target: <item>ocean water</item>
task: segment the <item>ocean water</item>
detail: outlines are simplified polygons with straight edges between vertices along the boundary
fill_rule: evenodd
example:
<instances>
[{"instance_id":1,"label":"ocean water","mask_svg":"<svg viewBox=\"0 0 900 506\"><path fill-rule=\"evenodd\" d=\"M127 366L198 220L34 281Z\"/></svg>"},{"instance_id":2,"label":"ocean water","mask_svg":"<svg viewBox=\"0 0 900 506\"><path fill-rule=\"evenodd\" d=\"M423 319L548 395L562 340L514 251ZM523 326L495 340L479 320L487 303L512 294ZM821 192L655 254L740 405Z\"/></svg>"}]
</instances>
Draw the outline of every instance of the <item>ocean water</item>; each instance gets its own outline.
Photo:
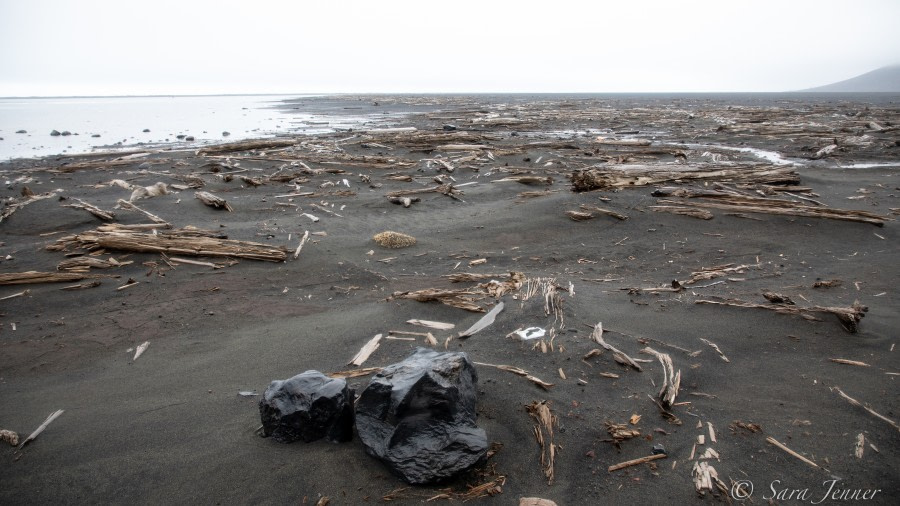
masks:
<instances>
[{"instance_id":1,"label":"ocean water","mask_svg":"<svg viewBox=\"0 0 900 506\"><path fill-rule=\"evenodd\" d=\"M343 115L335 117L307 114L285 107L285 101L304 96L247 95L242 96L75 97L53 98L0 98L0 160L28 158L142 147L187 147L245 139L302 133L319 133L357 124L366 119ZM71 132L68 136L50 136L52 130ZM178 140L178 135L195 137L193 141Z\"/></svg>"}]
</instances>

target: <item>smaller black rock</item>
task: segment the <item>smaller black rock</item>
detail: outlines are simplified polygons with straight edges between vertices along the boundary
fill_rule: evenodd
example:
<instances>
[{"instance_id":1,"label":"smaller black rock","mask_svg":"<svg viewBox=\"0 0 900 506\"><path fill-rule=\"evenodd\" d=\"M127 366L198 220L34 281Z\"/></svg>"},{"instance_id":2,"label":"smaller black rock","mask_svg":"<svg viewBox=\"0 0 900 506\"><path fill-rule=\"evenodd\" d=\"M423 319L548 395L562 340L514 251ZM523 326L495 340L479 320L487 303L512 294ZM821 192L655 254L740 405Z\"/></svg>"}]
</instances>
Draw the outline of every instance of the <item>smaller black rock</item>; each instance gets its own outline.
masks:
<instances>
[{"instance_id":1,"label":"smaller black rock","mask_svg":"<svg viewBox=\"0 0 900 506\"><path fill-rule=\"evenodd\" d=\"M354 392L349 389L345 380L330 378L318 371L310 370L286 380L274 380L266 390L259 404L259 408L265 436L287 443L299 440L310 442L326 437L330 442L343 442L352 440L354 418L353 405Z\"/></svg>"}]
</instances>

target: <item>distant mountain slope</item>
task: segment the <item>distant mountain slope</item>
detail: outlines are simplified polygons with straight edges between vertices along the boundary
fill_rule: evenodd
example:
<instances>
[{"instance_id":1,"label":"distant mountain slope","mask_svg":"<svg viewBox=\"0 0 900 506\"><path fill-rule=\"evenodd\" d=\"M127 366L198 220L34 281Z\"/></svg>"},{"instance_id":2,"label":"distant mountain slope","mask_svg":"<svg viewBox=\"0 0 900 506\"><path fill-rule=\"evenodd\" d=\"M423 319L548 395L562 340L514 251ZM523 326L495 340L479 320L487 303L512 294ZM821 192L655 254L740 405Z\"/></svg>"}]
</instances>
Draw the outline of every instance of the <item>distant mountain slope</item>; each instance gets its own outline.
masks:
<instances>
[{"instance_id":1,"label":"distant mountain slope","mask_svg":"<svg viewBox=\"0 0 900 506\"><path fill-rule=\"evenodd\" d=\"M858 76L842 81L822 86L801 90L799 91L808 92L893 92L900 93L900 65L893 65L880 68Z\"/></svg>"}]
</instances>

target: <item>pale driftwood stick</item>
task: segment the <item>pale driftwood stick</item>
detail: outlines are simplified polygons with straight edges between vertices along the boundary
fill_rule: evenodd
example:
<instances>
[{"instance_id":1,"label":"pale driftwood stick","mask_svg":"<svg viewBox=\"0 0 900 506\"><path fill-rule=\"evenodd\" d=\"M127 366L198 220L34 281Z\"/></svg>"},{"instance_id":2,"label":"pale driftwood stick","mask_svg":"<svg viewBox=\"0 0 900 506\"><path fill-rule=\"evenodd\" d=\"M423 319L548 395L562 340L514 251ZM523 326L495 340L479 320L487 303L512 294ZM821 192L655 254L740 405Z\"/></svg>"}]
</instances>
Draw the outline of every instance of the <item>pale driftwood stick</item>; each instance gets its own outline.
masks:
<instances>
[{"instance_id":1,"label":"pale driftwood stick","mask_svg":"<svg viewBox=\"0 0 900 506\"><path fill-rule=\"evenodd\" d=\"M667 454L658 454L656 455L652 455L639 458L619 463L608 467L608 472L612 472L629 467L665 458L667 458Z\"/></svg>"},{"instance_id":2,"label":"pale driftwood stick","mask_svg":"<svg viewBox=\"0 0 900 506\"><path fill-rule=\"evenodd\" d=\"M227 153L242 151L289 147L297 143L297 140L291 139L266 139L264 140L251 140L206 147L198 150L197 154L201 156L217 155Z\"/></svg>"},{"instance_id":3,"label":"pale driftwood stick","mask_svg":"<svg viewBox=\"0 0 900 506\"><path fill-rule=\"evenodd\" d=\"M375 350L377 350L380 345L380 341L382 338L382 334L377 334L364 345L360 350L348 363L348 365L361 366Z\"/></svg>"},{"instance_id":4,"label":"pale driftwood stick","mask_svg":"<svg viewBox=\"0 0 900 506\"><path fill-rule=\"evenodd\" d=\"M464 194L455 188L452 184L449 183L433 187L422 189L394 191L385 195L389 198L396 197L400 197L425 193L441 193L457 200L462 200L458 198Z\"/></svg>"},{"instance_id":5,"label":"pale driftwood stick","mask_svg":"<svg viewBox=\"0 0 900 506\"><path fill-rule=\"evenodd\" d=\"M581 204L580 208L586 211L592 211L611 216L619 220L624 220L628 219L628 216L622 214L611 210L592 205Z\"/></svg>"},{"instance_id":6,"label":"pale driftwood stick","mask_svg":"<svg viewBox=\"0 0 900 506\"><path fill-rule=\"evenodd\" d=\"M870 367L870 365L864 362L845 359L835 358L831 358L830 361L841 364L858 366L865 367Z\"/></svg>"},{"instance_id":7,"label":"pale driftwood stick","mask_svg":"<svg viewBox=\"0 0 900 506\"><path fill-rule=\"evenodd\" d=\"M517 367L506 365L502 365L474 362L474 364L483 366L496 368L502 370L524 377L546 390L549 390L554 384L546 382L534 376L522 369Z\"/></svg>"},{"instance_id":8,"label":"pale driftwood stick","mask_svg":"<svg viewBox=\"0 0 900 506\"><path fill-rule=\"evenodd\" d=\"M19 297L23 297L29 294L31 290L25 290L21 292L20 292L0 298L0 301L11 299Z\"/></svg>"},{"instance_id":9,"label":"pale driftwood stick","mask_svg":"<svg viewBox=\"0 0 900 506\"><path fill-rule=\"evenodd\" d=\"M668 354L661 353L649 347L645 347L641 352L653 355L658 359L663 368L663 383L660 391L658 397L663 407L667 408L671 408L679 391L681 375L679 370L676 374L671 358Z\"/></svg>"},{"instance_id":10,"label":"pale driftwood stick","mask_svg":"<svg viewBox=\"0 0 900 506\"><path fill-rule=\"evenodd\" d=\"M767 436L766 441L782 450L800 460L816 468L820 468L819 465L796 452L787 447L773 438Z\"/></svg>"},{"instance_id":11,"label":"pale driftwood stick","mask_svg":"<svg viewBox=\"0 0 900 506\"><path fill-rule=\"evenodd\" d=\"M854 453L857 459L861 459L864 454L865 438L863 432L857 435L855 448Z\"/></svg>"},{"instance_id":12,"label":"pale driftwood stick","mask_svg":"<svg viewBox=\"0 0 900 506\"><path fill-rule=\"evenodd\" d=\"M57 410L57 411L48 416L48 418L19 445L18 449L21 450L26 444L35 439L44 431L47 427L51 423L62 414L64 413L64 410Z\"/></svg>"},{"instance_id":13,"label":"pale driftwood stick","mask_svg":"<svg viewBox=\"0 0 900 506\"><path fill-rule=\"evenodd\" d=\"M439 330L450 330L454 328L456 324L433 321L416 319L412 319L405 322L413 325L422 326Z\"/></svg>"},{"instance_id":14,"label":"pale driftwood stick","mask_svg":"<svg viewBox=\"0 0 900 506\"><path fill-rule=\"evenodd\" d=\"M134 354L133 361L136 361L146 350L149 347L150 343L148 340L137 347Z\"/></svg>"},{"instance_id":15,"label":"pale driftwood stick","mask_svg":"<svg viewBox=\"0 0 900 506\"><path fill-rule=\"evenodd\" d=\"M171 228L172 226L165 220L154 214L149 212L130 202L123 199L117 199L117 206L124 209L133 211L141 213L152 221L161 225L164 225L164 228Z\"/></svg>"},{"instance_id":16,"label":"pale driftwood stick","mask_svg":"<svg viewBox=\"0 0 900 506\"><path fill-rule=\"evenodd\" d=\"M773 310L778 313L785 314L805 315L811 313L827 313L834 314L840 321L845 329L852 334L858 332L858 324L869 308L856 302L850 307L828 307L816 306L808 307L792 306L781 304L760 304L743 301L735 299L725 299L723 300L696 300L695 304L705 304L722 305L736 307L756 308Z\"/></svg>"},{"instance_id":17,"label":"pale driftwood stick","mask_svg":"<svg viewBox=\"0 0 900 506\"><path fill-rule=\"evenodd\" d=\"M603 332L602 323L598 323L595 327L591 335L591 339L599 344L604 348L612 352L614 360L621 364L629 366L639 371L642 371L641 366L633 359L623 352L605 342L602 336Z\"/></svg>"},{"instance_id":18,"label":"pale driftwood stick","mask_svg":"<svg viewBox=\"0 0 900 506\"><path fill-rule=\"evenodd\" d=\"M39 195L34 195L14 202L5 206L0 213L0 223L7 218L20 209L28 205L41 200L52 198L57 196L57 192L49 192Z\"/></svg>"},{"instance_id":19,"label":"pale driftwood stick","mask_svg":"<svg viewBox=\"0 0 900 506\"><path fill-rule=\"evenodd\" d=\"M304 232L304 233L297 248L294 252L293 257L295 260L299 258L300 253L303 247L307 241L309 237L309 232L308 230Z\"/></svg>"},{"instance_id":20,"label":"pale driftwood stick","mask_svg":"<svg viewBox=\"0 0 900 506\"><path fill-rule=\"evenodd\" d=\"M380 372L383 369L380 367L368 367L370 368L365 368L342 371L333 372L328 374L329 377L334 378L350 378L364 376Z\"/></svg>"},{"instance_id":21,"label":"pale driftwood stick","mask_svg":"<svg viewBox=\"0 0 900 506\"><path fill-rule=\"evenodd\" d=\"M69 291L85 289L93 288L101 285L101 281L93 281L89 282L80 284L72 285L60 288L60 290L64 290Z\"/></svg>"},{"instance_id":22,"label":"pale driftwood stick","mask_svg":"<svg viewBox=\"0 0 900 506\"><path fill-rule=\"evenodd\" d=\"M702 338L699 339L714 349L720 356L723 360L723 361L731 363L730 362L730 361L721 350L718 345L706 339Z\"/></svg>"},{"instance_id":23,"label":"pale driftwood stick","mask_svg":"<svg viewBox=\"0 0 900 506\"><path fill-rule=\"evenodd\" d=\"M897 422L886 417L880 414L851 397L841 390L839 387L836 386L831 389L836 391L843 398L855 406L862 408L875 417L884 421L891 425L896 430L900 431L900 426Z\"/></svg>"},{"instance_id":24,"label":"pale driftwood stick","mask_svg":"<svg viewBox=\"0 0 900 506\"><path fill-rule=\"evenodd\" d=\"M187 259L176 257L170 257L170 260L173 262L185 264L189 264L193 265L211 267L217 269L223 267L223 265L219 265L209 262L205 262Z\"/></svg>"},{"instance_id":25,"label":"pale driftwood stick","mask_svg":"<svg viewBox=\"0 0 900 506\"><path fill-rule=\"evenodd\" d=\"M115 214L111 212L103 210L78 198L72 198L78 203L63 205L63 207L82 209L90 213L101 220L108 221L113 221L115 218Z\"/></svg>"},{"instance_id":26,"label":"pale driftwood stick","mask_svg":"<svg viewBox=\"0 0 900 506\"><path fill-rule=\"evenodd\" d=\"M501 301L489 312L480 319L468 329L462 332L458 336L458 338L466 338L471 336L494 323L496 317L504 308L504 303Z\"/></svg>"},{"instance_id":27,"label":"pale driftwood stick","mask_svg":"<svg viewBox=\"0 0 900 506\"><path fill-rule=\"evenodd\" d=\"M208 206L216 208L223 208L230 212L234 211L233 210L226 200L213 194L209 192L203 191L195 192L195 197Z\"/></svg>"},{"instance_id":28,"label":"pale driftwood stick","mask_svg":"<svg viewBox=\"0 0 900 506\"><path fill-rule=\"evenodd\" d=\"M524 176L513 176L491 181L492 183L509 182L516 182L527 185L535 185L539 184L546 185L552 185L553 181L552 177Z\"/></svg>"}]
</instances>

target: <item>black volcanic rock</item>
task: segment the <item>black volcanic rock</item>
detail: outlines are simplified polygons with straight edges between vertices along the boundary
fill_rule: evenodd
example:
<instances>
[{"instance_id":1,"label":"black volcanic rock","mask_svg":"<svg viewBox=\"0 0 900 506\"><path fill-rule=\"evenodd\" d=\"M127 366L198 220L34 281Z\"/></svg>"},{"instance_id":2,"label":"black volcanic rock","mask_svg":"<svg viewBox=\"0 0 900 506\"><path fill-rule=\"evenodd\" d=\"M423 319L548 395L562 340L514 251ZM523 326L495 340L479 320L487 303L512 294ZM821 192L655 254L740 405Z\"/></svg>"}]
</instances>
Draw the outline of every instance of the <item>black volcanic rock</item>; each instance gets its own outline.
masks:
<instances>
[{"instance_id":1,"label":"black volcanic rock","mask_svg":"<svg viewBox=\"0 0 900 506\"><path fill-rule=\"evenodd\" d=\"M274 380L266 390L259 404L259 408L265 436L287 443L299 440L310 442L324 437L333 442L343 442L352 440L353 414L352 401L354 392L349 389L344 379L330 378L318 371L310 370L286 380Z\"/></svg>"},{"instance_id":2,"label":"black volcanic rock","mask_svg":"<svg viewBox=\"0 0 900 506\"><path fill-rule=\"evenodd\" d=\"M372 379L356 403L357 432L368 453L383 461L390 469L412 484L425 484L447 479L469 468L484 457L488 446L485 431L476 426L477 372L465 353L437 352L419 347L415 353L402 362L386 367Z\"/></svg>"}]
</instances>

